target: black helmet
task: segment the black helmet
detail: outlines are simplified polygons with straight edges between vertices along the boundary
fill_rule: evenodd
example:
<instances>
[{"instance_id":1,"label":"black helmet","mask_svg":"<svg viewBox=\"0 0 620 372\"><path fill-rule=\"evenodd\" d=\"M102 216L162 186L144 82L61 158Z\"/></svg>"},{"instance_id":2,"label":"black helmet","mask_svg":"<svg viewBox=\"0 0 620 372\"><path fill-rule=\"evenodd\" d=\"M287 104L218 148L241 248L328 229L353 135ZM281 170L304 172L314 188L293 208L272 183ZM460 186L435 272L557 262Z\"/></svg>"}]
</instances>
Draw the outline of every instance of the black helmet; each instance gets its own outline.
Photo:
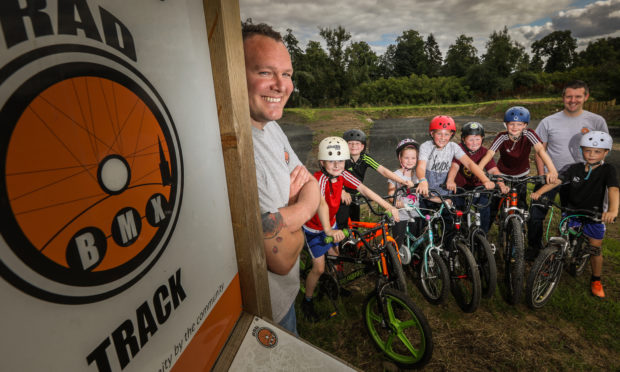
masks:
<instances>
[{"instance_id":1,"label":"black helmet","mask_svg":"<svg viewBox=\"0 0 620 372\"><path fill-rule=\"evenodd\" d=\"M405 138L399 142L396 148L396 153L397 157L400 156L401 151L406 148L408 147L416 149L416 151L419 151L419 146L417 142L413 139L409 138Z\"/></svg>"},{"instance_id":2,"label":"black helmet","mask_svg":"<svg viewBox=\"0 0 620 372\"><path fill-rule=\"evenodd\" d=\"M344 132L343 136L344 140L348 142L351 141L358 141L366 145L366 136L364 132L358 129L352 129L345 132Z\"/></svg>"},{"instance_id":3,"label":"black helmet","mask_svg":"<svg viewBox=\"0 0 620 372\"><path fill-rule=\"evenodd\" d=\"M470 135L480 135L483 139L485 135L484 128L481 123L475 122L469 122L465 124L464 124L461 131L461 140L463 141L466 136Z\"/></svg>"}]
</instances>

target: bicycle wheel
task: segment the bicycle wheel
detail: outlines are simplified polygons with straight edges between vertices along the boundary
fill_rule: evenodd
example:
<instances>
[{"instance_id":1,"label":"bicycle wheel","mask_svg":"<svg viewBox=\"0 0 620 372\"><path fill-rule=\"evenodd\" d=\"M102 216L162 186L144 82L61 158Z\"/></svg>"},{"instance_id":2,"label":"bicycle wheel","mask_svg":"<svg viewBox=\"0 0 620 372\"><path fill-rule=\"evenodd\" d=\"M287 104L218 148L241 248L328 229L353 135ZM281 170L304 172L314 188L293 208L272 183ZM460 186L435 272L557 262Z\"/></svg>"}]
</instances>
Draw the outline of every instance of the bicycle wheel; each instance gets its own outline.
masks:
<instances>
[{"instance_id":1,"label":"bicycle wheel","mask_svg":"<svg viewBox=\"0 0 620 372\"><path fill-rule=\"evenodd\" d=\"M475 311L479 305L481 297L481 287L480 278L476 262L473 256L465 244L459 241L455 241L451 244L455 244L455 252L451 252L453 261L453 265L450 277L450 289L459 307L465 312L470 313Z\"/></svg>"},{"instance_id":2,"label":"bicycle wheel","mask_svg":"<svg viewBox=\"0 0 620 372\"><path fill-rule=\"evenodd\" d=\"M589 243L587 238L582 234L577 240L568 268L568 271L571 276L575 277L579 275L584 271L588 261L590 257L590 253L585 253L586 247Z\"/></svg>"},{"instance_id":3,"label":"bicycle wheel","mask_svg":"<svg viewBox=\"0 0 620 372\"><path fill-rule=\"evenodd\" d=\"M505 232L505 239L506 245L504 253L505 271L505 282L507 290L507 299L510 304L516 304L520 302L523 294L524 266L524 240L522 227L517 220L513 218L509 222Z\"/></svg>"},{"instance_id":4,"label":"bicycle wheel","mask_svg":"<svg viewBox=\"0 0 620 372\"><path fill-rule=\"evenodd\" d=\"M495 259L490 245L484 234L481 232L476 232L473 236L473 240L471 250L477 264L481 281L482 297L487 298L492 297L495 292L497 281L497 269Z\"/></svg>"},{"instance_id":5,"label":"bicycle wheel","mask_svg":"<svg viewBox=\"0 0 620 372\"><path fill-rule=\"evenodd\" d=\"M369 295L366 299L364 306L364 317L368 332L379 349L389 358L404 368L418 368L423 366L430 360L433 350L433 343L431 330L427 320L423 314L408 296L399 291L389 288L385 288L380 297L380 301L376 301L379 297L376 292Z\"/></svg>"},{"instance_id":6,"label":"bicycle wheel","mask_svg":"<svg viewBox=\"0 0 620 372\"><path fill-rule=\"evenodd\" d=\"M418 277L416 282L422 294L429 303L436 305L444 303L446 290L450 285L449 271L443 259L435 252L431 252L427 259L426 268L422 258L416 266L418 273Z\"/></svg>"},{"instance_id":7,"label":"bicycle wheel","mask_svg":"<svg viewBox=\"0 0 620 372\"><path fill-rule=\"evenodd\" d=\"M393 281L395 289L402 291L403 293L407 293L407 286L404 271L393 243L388 242L386 248L387 256L386 256L389 278Z\"/></svg>"},{"instance_id":8,"label":"bicycle wheel","mask_svg":"<svg viewBox=\"0 0 620 372\"><path fill-rule=\"evenodd\" d=\"M538 309L544 306L550 298L558 284L561 276L563 264L562 260L557 255L560 249L556 246L549 246L539 254L534 263L527 280L526 291L526 298L528 306L533 309Z\"/></svg>"}]
</instances>

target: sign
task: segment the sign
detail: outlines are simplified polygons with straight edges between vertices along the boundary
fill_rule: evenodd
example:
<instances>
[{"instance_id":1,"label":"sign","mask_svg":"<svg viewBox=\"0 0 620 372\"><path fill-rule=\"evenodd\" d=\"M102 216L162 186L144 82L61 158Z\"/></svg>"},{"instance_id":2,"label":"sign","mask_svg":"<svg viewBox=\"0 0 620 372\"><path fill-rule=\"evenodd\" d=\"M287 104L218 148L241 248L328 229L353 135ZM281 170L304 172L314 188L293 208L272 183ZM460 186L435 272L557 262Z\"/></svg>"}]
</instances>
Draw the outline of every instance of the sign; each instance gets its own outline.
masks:
<instances>
[{"instance_id":1,"label":"sign","mask_svg":"<svg viewBox=\"0 0 620 372\"><path fill-rule=\"evenodd\" d=\"M112 371L168 371L176 364L199 363L209 369L241 311L239 285L202 2L62 0L37 1L3 0L0 6L0 280L3 370ZM211 346L199 362L182 357L194 339L209 333Z\"/></svg>"}]
</instances>

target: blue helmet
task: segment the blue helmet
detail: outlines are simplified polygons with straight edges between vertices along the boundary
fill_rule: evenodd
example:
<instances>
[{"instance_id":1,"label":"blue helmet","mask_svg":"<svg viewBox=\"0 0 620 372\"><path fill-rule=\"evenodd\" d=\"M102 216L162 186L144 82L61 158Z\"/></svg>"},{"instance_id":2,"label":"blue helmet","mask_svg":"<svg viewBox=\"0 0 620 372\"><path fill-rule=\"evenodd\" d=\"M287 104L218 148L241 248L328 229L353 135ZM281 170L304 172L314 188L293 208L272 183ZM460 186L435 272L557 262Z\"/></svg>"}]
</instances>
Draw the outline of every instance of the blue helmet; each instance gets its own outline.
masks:
<instances>
[{"instance_id":1,"label":"blue helmet","mask_svg":"<svg viewBox=\"0 0 620 372\"><path fill-rule=\"evenodd\" d=\"M525 108L520 106L515 106L507 110L504 116L504 122L506 123L514 121L524 122L525 123L529 123L530 119L530 115L529 111Z\"/></svg>"}]
</instances>

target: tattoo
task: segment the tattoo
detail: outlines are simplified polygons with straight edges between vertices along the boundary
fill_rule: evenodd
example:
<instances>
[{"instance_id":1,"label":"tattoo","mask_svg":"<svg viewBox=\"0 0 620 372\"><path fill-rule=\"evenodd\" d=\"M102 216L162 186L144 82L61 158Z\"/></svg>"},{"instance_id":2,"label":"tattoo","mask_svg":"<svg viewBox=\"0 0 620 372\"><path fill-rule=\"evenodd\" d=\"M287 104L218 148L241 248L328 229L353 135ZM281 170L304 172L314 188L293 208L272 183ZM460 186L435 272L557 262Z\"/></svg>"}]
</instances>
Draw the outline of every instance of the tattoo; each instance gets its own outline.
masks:
<instances>
[{"instance_id":1,"label":"tattoo","mask_svg":"<svg viewBox=\"0 0 620 372\"><path fill-rule=\"evenodd\" d=\"M285 225L282 217L280 213L276 212L277 213L266 213L262 214L261 219L262 219L263 237L265 239L271 239L277 236Z\"/></svg>"},{"instance_id":2,"label":"tattoo","mask_svg":"<svg viewBox=\"0 0 620 372\"><path fill-rule=\"evenodd\" d=\"M277 238L276 236L276 240L278 243L282 242L283 238L279 236Z\"/></svg>"},{"instance_id":3,"label":"tattoo","mask_svg":"<svg viewBox=\"0 0 620 372\"><path fill-rule=\"evenodd\" d=\"M273 246L273 253L276 254L278 253L278 249L277 246Z\"/></svg>"}]
</instances>

